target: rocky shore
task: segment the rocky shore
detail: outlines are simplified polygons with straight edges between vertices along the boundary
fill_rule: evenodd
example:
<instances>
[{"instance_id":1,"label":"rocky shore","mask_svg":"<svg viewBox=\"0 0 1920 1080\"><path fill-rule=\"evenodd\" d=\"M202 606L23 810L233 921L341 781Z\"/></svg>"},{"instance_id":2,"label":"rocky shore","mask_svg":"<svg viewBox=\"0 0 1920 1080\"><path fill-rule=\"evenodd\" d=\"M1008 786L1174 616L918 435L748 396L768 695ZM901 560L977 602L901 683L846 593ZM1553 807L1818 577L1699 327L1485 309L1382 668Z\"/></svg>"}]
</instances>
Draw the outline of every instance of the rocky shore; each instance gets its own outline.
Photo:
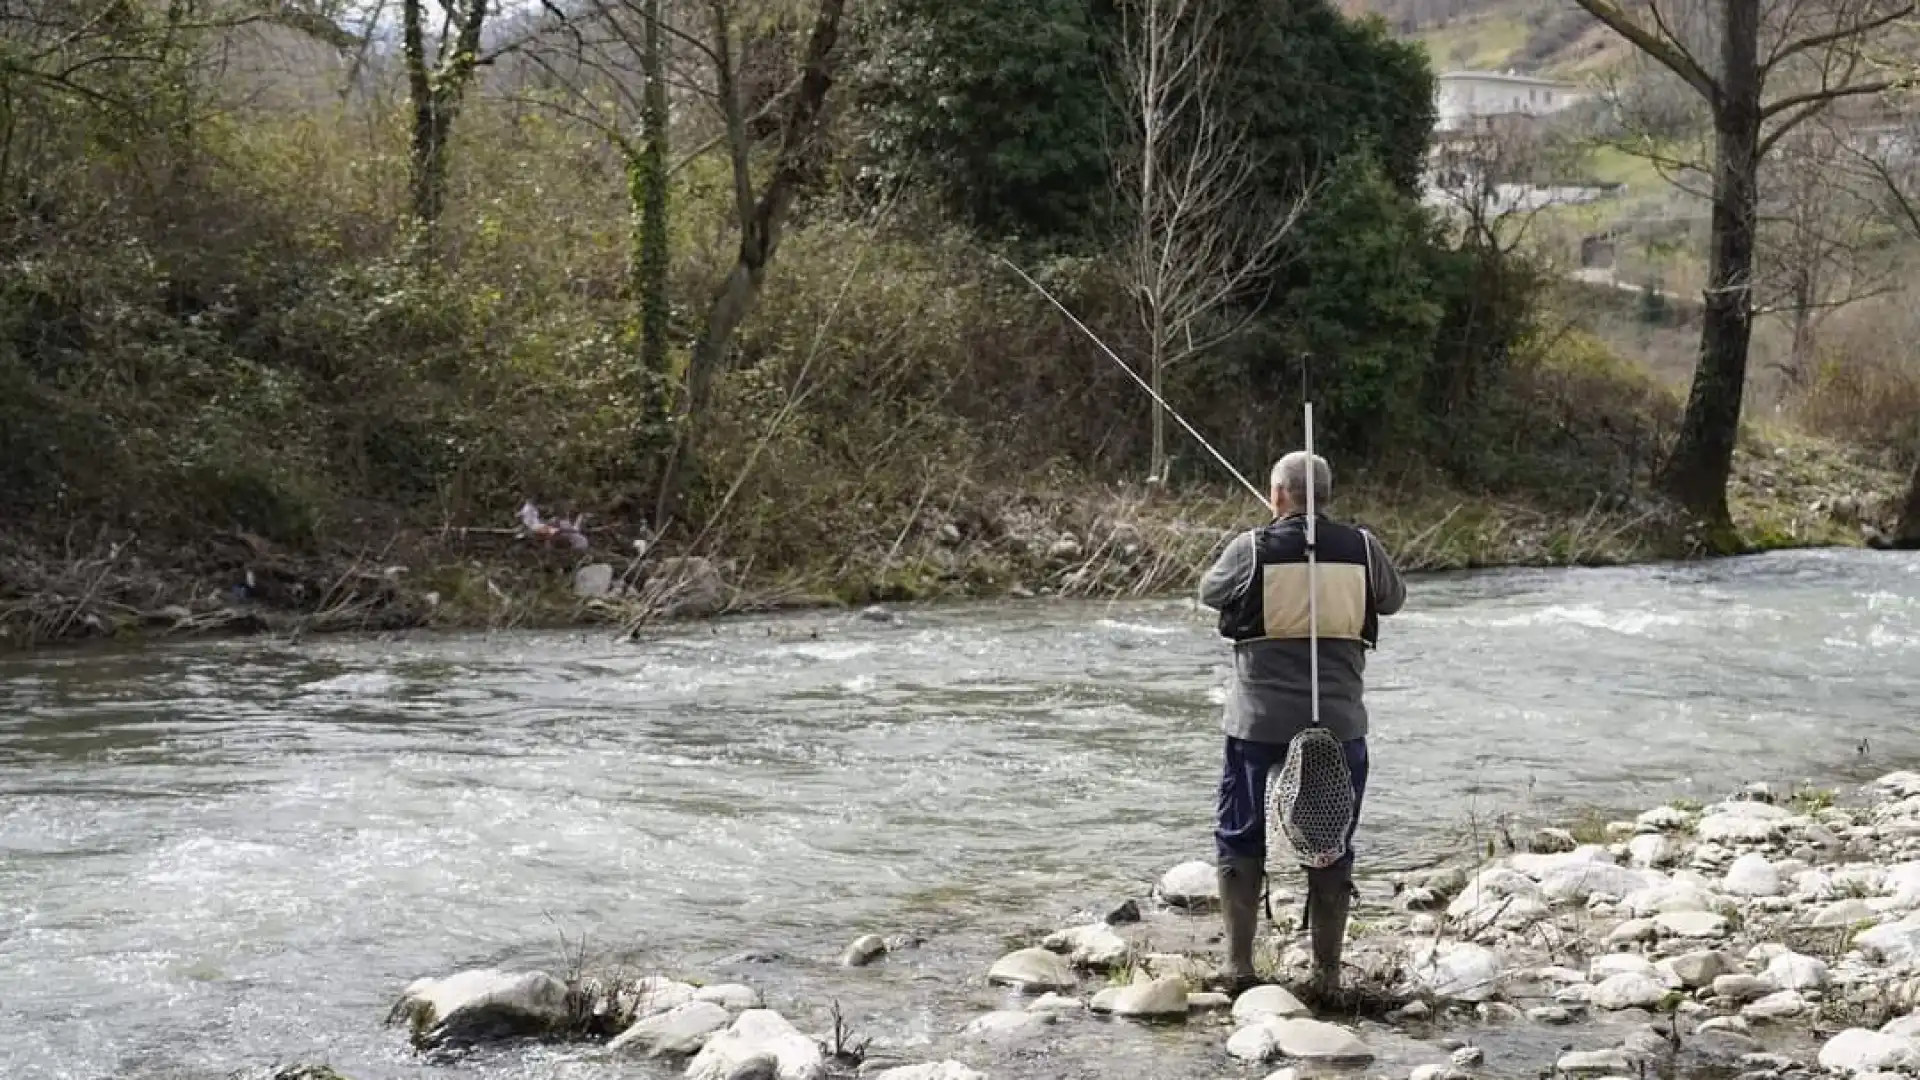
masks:
<instances>
[{"instance_id":1,"label":"rocky shore","mask_svg":"<svg viewBox=\"0 0 1920 1080\"><path fill-rule=\"evenodd\" d=\"M1274 884L1275 926L1262 946L1274 983L1231 999L1204 989L1214 961L1207 948L1158 952L1152 943L1213 938L1212 866L1198 861L1170 868L1149 896L1123 902L1096 920L1043 936L993 962L978 978L1006 995L1000 1009L952 1018L951 1059L909 1061L899 1050L855 1039L834 1016L831 1031L807 1031L765 1006L752 986L661 975L630 979L477 969L409 985L390 1017L428 1057L511 1038L593 1041L606 1054L655 1059L694 1080L809 1080L852 1075L900 1080L974 1080L989 1076L1008 1045L1031 1044L1068 1024L1153 1024L1203 1044L1219 1075L1290 1077L1333 1070L1375 1076L1386 1062L1415 1080L1465 1080L1476 1075L1602 1078L1684 1074L1782 1080L1819 1074L1884 1079L1920 1072L1920 773L1888 774L1837 803L1830 792L1778 793L1757 785L1712 806L1656 806L1633 820L1541 831L1522 846L1476 867L1445 866L1370 885L1349 937L1350 1000L1312 1010L1288 989L1306 970L1284 872ZM856 970L920 943L868 935L851 943L837 965Z\"/></svg>"}]
</instances>

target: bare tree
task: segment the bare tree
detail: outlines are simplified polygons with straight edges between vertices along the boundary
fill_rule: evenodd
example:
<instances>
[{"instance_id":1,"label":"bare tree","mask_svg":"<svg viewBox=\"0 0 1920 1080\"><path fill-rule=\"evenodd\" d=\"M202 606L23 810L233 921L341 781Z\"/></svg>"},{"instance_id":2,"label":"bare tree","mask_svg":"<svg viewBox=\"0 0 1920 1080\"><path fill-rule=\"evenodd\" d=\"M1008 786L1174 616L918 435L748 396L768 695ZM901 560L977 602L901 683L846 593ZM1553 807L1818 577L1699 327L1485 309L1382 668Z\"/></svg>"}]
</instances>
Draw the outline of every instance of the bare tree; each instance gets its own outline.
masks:
<instances>
[{"instance_id":1,"label":"bare tree","mask_svg":"<svg viewBox=\"0 0 1920 1080\"><path fill-rule=\"evenodd\" d=\"M714 382L731 349L737 332L754 308L792 206L818 161L824 107L839 64L837 45L847 0L817 0L794 85L779 93L774 154L763 174L757 174L753 159L754 139L747 95L743 92L734 0L707 0L709 37L703 49L713 68L714 97L723 118L724 145L730 158L739 246L734 265L719 287L707 311L703 331L693 346L676 420L677 432L663 470L656 520L663 529L684 502L686 469L697 453Z\"/></svg>"},{"instance_id":2,"label":"bare tree","mask_svg":"<svg viewBox=\"0 0 1920 1080\"><path fill-rule=\"evenodd\" d=\"M1305 199L1276 200L1261 189L1261 161L1250 150L1244 131L1221 102L1221 83L1231 61L1222 6L1199 0L1131 0L1121 5L1123 28L1116 83L1122 96L1130 138L1116 160L1116 186L1132 222L1124 250L1126 278L1147 343L1149 378L1155 395L1163 395L1167 370L1220 344L1245 327L1260 306L1256 291L1275 267L1283 241L1305 205ZM1163 484L1167 477L1165 410L1156 403L1153 415L1150 481Z\"/></svg>"},{"instance_id":3,"label":"bare tree","mask_svg":"<svg viewBox=\"0 0 1920 1080\"><path fill-rule=\"evenodd\" d=\"M1755 315L1780 315L1791 327L1790 353L1780 369L1790 387L1804 389L1812 377L1820 328L1834 313L1854 303L1891 291L1895 267L1877 251L1876 234L1885 234L1883 215L1876 213L1858 170L1847 167L1846 134L1823 117L1806 123L1782 138L1762 169Z\"/></svg>"},{"instance_id":4,"label":"bare tree","mask_svg":"<svg viewBox=\"0 0 1920 1080\"><path fill-rule=\"evenodd\" d=\"M1794 129L1817 116L1836 100L1876 95L1900 83L1865 51L1915 11L1914 0L1713 0L1715 18L1687 24L1684 0L1575 0L1582 7L1679 78L1706 104L1714 131L1710 254L1699 358L1679 438L1661 476L1666 491L1707 526L1709 544L1724 551L1739 548L1725 499L1745 388L1754 309L1754 259L1758 226L1760 161ZM1718 63L1702 59L1704 41L1717 38Z\"/></svg>"}]
</instances>

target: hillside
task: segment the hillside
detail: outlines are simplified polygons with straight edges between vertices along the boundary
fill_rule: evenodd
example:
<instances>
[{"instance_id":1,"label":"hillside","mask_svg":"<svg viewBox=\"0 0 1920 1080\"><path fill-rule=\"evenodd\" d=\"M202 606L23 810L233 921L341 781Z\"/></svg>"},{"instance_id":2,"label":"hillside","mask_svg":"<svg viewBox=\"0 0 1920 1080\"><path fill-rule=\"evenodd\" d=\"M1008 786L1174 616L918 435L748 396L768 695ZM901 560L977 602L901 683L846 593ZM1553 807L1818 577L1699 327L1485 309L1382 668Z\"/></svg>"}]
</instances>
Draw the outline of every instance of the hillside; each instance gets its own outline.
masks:
<instances>
[{"instance_id":1,"label":"hillside","mask_svg":"<svg viewBox=\"0 0 1920 1080\"><path fill-rule=\"evenodd\" d=\"M1617 68L1631 53L1627 47L1569 0L1361 0L1357 8L1384 17L1396 34L1426 44L1436 71L1462 69L1519 71L1572 79L1591 77Z\"/></svg>"}]
</instances>

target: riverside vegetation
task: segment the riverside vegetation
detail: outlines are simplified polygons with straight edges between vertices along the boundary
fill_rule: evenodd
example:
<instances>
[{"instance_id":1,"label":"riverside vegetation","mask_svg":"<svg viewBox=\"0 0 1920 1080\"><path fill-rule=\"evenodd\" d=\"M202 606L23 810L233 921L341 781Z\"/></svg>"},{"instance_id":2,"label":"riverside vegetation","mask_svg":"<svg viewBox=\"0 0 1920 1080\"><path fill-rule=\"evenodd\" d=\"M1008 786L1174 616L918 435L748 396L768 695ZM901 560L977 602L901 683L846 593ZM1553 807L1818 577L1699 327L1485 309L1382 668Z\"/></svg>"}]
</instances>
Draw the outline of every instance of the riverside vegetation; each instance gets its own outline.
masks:
<instances>
[{"instance_id":1,"label":"riverside vegetation","mask_svg":"<svg viewBox=\"0 0 1920 1080\"><path fill-rule=\"evenodd\" d=\"M616 623L790 604L1005 595L1135 595L1179 588L1257 508L1181 436L1157 455L1147 396L991 256L1015 258L1130 358L1155 339L1133 252L1143 231L1189 250L1236 219L1160 221L1137 185L1137 128L1107 90L1149 5L722 0L709 6L592 0L514 16L456 3L442 38L416 3L403 7L399 39L304 6L114 1L7 20L0 75L0 645L148 633ZM1657 492L1684 398L1624 355L1594 299L1495 237L1444 222L1417 203L1418 174L1433 120L1426 55L1319 0L1237 0L1219 16L1235 51L1185 97L1236 103L1222 124L1170 135L1229 164L1245 205L1304 207L1230 297L1186 311L1188 335L1219 341L1152 372L1168 398L1252 477L1297 441L1302 386L1319 405L1346 515L1375 526L1408 569L1590 563L1696 554L1719 545ZM1746 431L1730 494L1747 545L1851 543L1896 525L1906 398L1840 365L1807 410ZM583 523L588 549L532 542L515 523L522 504Z\"/></svg>"}]
</instances>

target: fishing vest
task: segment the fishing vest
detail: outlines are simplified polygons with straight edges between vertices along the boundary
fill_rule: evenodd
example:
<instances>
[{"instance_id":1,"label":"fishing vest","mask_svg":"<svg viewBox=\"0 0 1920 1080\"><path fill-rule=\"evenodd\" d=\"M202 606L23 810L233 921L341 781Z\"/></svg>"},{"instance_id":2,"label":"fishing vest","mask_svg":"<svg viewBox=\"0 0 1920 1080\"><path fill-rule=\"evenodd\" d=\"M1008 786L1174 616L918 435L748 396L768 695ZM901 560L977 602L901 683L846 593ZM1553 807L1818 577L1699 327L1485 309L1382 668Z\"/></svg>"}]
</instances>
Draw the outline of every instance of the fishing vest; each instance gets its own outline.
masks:
<instances>
[{"instance_id":1,"label":"fishing vest","mask_svg":"<svg viewBox=\"0 0 1920 1080\"><path fill-rule=\"evenodd\" d=\"M1219 632L1239 645L1268 640L1305 640L1309 638L1308 558L1305 516L1290 516L1253 531L1256 565L1250 588L1220 611ZM1371 587L1371 546L1366 531L1320 518L1316 534L1318 634L1321 639L1360 641L1369 649L1377 644L1378 615Z\"/></svg>"}]
</instances>

